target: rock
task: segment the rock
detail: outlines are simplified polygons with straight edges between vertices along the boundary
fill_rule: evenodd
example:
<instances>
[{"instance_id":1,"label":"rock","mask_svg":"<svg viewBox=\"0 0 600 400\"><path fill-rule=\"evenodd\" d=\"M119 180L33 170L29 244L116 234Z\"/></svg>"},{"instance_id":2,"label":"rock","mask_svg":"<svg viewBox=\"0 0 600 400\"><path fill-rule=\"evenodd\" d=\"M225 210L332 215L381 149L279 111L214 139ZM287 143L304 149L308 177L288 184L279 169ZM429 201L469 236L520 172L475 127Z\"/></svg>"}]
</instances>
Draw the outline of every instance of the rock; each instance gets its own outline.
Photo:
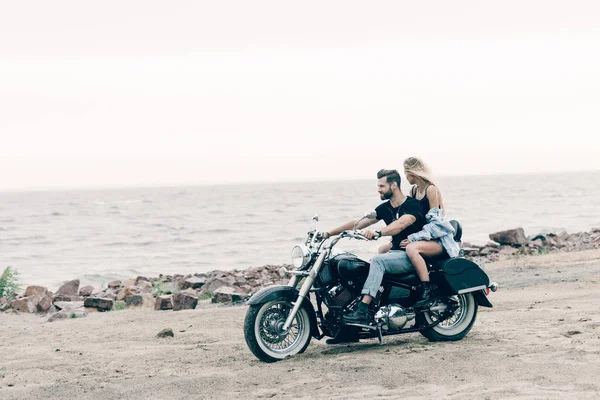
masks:
<instances>
[{"instance_id":1,"label":"rock","mask_svg":"<svg viewBox=\"0 0 600 400\"><path fill-rule=\"evenodd\" d=\"M144 300L143 296L139 295L130 295L125 298L125 303L127 307L139 307L143 306Z\"/></svg>"},{"instance_id":2,"label":"rock","mask_svg":"<svg viewBox=\"0 0 600 400\"><path fill-rule=\"evenodd\" d=\"M177 282L163 281L157 281L154 286L152 290L157 292L159 295L163 295L174 294L179 292L179 286Z\"/></svg>"},{"instance_id":3,"label":"rock","mask_svg":"<svg viewBox=\"0 0 600 400\"><path fill-rule=\"evenodd\" d=\"M173 310L176 311L186 309L195 309L198 301L197 297L192 295L188 293L178 293L172 296L173 302Z\"/></svg>"},{"instance_id":4,"label":"rock","mask_svg":"<svg viewBox=\"0 0 600 400\"><path fill-rule=\"evenodd\" d=\"M569 235L570 236L567 232L563 230L556 236L559 238L563 240L563 241L569 239Z\"/></svg>"},{"instance_id":5,"label":"rock","mask_svg":"<svg viewBox=\"0 0 600 400\"><path fill-rule=\"evenodd\" d=\"M29 313L35 313L37 310L37 305L41 299L39 296L34 296L30 297L25 297L12 301L10 304L12 308L20 312Z\"/></svg>"},{"instance_id":6,"label":"rock","mask_svg":"<svg viewBox=\"0 0 600 400\"><path fill-rule=\"evenodd\" d=\"M235 303L243 301L243 295L236 293L234 289L230 287L221 287L212 292L212 300L211 298L212 303L228 303L230 302Z\"/></svg>"},{"instance_id":7,"label":"rock","mask_svg":"<svg viewBox=\"0 0 600 400\"><path fill-rule=\"evenodd\" d=\"M141 282L137 283L135 287L137 287L138 291L138 293L151 293L152 291L153 286L150 282L144 281L139 281Z\"/></svg>"},{"instance_id":8,"label":"rock","mask_svg":"<svg viewBox=\"0 0 600 400\"><path fill-rule=\"evenodd\" d=\"M491 249L488 247L484 247L484 248L480 250L479 255L484 256L489 255L491 253Z\"/></svg>"},{"instance_id":9,"label":"rock","mask_svg":"<svg viewBox=\"0 0 600 400\"><path fill-rule=\"evenodd\" d=\"M126 287L119 288L116 296L116 300L120 301L125 300L126 297L139 294L141 291L138 287L134 286L126 286Z\"/></svg>"},{"instance_id":10,"label":"rock","mask_svg":"<svg viewBox=\"0 0 600 400\"><path fill-rule=\"evenodd\" d=\"M122 282L120 280L116 280L108 283L108 288L112 289L116 289L120 287Z\"/></svg>"},{"instance_id":11,"label":"rock","mask_svg":"<svg viewBox=\"0 0 600 400\"><path fill-rule=\"evenodd\" d=\"M87 297L93 294L94 288L93 286L86 285L88 286L84 286L79 289L79 296L86 297Z\"/></svg>"},{"instance_id":12,"label":"rock","mask_svg":"<svg viewBox=\"0 0 600 400\"><path fill-rule=\"evenodd\" d=\"M159 332L157 335L158 338L173 337L174 337L174 334L172 329L170 328L166 328Z\"/></svg>"},{"instance_id":13,"label":"rock","mask_svg":"<svg viewBox=\"0 0 600 400\"><path fill-rule=\"evenodd\" d=\"M47 321L48 322L53 322L57 320L70 318L66 312L61 311L52 315Z\"/></svg>"},{"instance_id":14,"label":"rock","mask_svg":"<svg viewBox=\"0 0 600 400\"><path fill-rule=\"evenodd\" d=\"M84 303L84 307L95 308L99 311L108 311L112 310L114 303L113 299L103 298L93 297L89 297L85 299Z\"/></svg>"},{"instance_id":15,"label":"rock","mask_svg":"<svg viewBox=\"0 0 600 400\"><path fill-rule=\"evenodd\" d=\"M82 318L87 316L87 313L83 311L65 311L63 310L51 316L48 320L48 322L53 322L57 320L73 318Z\"/></svg>"},{"instance_id":16,"label":"rock","mask_svg":"<svg viewBox=\"0 0 600 400\"><path fill-rule=\"evenodd\" d=\"M93 297L97 297L106 298L109 299L116 300L117 297L115 291L111 289L106 289L106 290L100 293L96 296Z\"/></svg>"},{"instance_id":17,"label":"rock","mask_svg":"<svg viewBox=\"0 0 600 400\"><path fill-rule=\"evenodd\" d=\"M62 302L79 301L83 301L83 297L78 295L64 295L58 294L53 296L53 301L56 302Z\"/></svg>"},{"instance_id":18,"label":"rock","mask_svg":"<svg viewBox=\"0 0 600 400\"><path fill-rule=\"evenodd\" d=\"M53 305L58 309L66 312L73 311L78 309L82 309L84 306L84 301L69 301L67 302L61 301L53 303L55 304Z\"/></svg>"},{"instance_id":19,"label":"rock","mask_svg":"<svg viewBox=\"0 0 600 400\"><path fill-rule=\"evenodd\" d=\"M150 279L146 277L142 276L138 276L136 279L135 284L137 286L139 286L140 282L146 282L151 283Z\"/></svg>"},{"instance_id":20,"label":"rock","mask_svg":"<svg viewBox=\"0 0 600 400\"><path fill-rule=\"evenodd\" d=\"M58 295L73 296L77 296L78 294L80 282L79 279L75 279L64 283L58 290L56 293L57 297Z\"/></svg>"},{"instance_id":21,"label":"rock","mask_svg":"<svg viewBox=\"0 0 600 400\"><path fill-rule=\"evenodd\" d=\"M46 313L50 311L53 305L53 303L51 293L50 293L45 295L45 296L41 298L36 307L36 311L40 313Z\"/></svg>"},{"instance_id":22,"label":"rock","mask_svg":"<svg viewBox=\"0 0 600 400\"><path fill-rule=\"evenodd\" d=\"M127 279L123 285L123 286L127 288L128 287L136 286L136 279Z\"/></svg>"},{"instance_id":23,"label":"rock","mask_svg":"<svg viewBox=\"0 0 600 400\"><path fill-rule=\"evenodd\" d=\"M166 295L162 296L157 296L155 300L155 310L169 310L173 309L173 306L172 295Z\"/></svg>"},{"instance_id":24,"label":"rock","mask_svg":"<svg viewBox=\"0 0 600 400\"><path fill-rule=\"evenodd\" d=\"M186 279L182 282L181 287L181 289L185 289L184 290L189 288L194 289L199 289L203 287L206 282L206 278L198 277L193 277Z\"/></svg>"},{"instance_id":25,"label":"rock","mask_svg":"<svg viewBox=\"0 0 600 400\"><path fill-rule=\"evenodd\" d=\"M211 293L215 291L217 289L223 286L232 286L233 282L231 282L225 279L221 278L209 278L203 286L202 288L202 292L207 292Z\"/></svg>"},{"instance_id":26,"label":"rock","mask_svg":"<svg viewBox=\"0 0 600 400\"><path fill-rule=\"evenodd\" d=\"M24 297L32 297L36 296L40 297L40 298L44 296L48 293L48 289L44 287L40 286L28 286L25 292Z\"/></svg>"},{"instance_id":27,"label":"rock","mask_svg":"<svg viewBox=\"0 0 600 400\"><path fill-rule=\"evenodd\" d=\"M498 232L489 234L490 239L501 244L508 245L518 245L518 246L527 244L528 240L524 233L524 229L520 228Z\"/></svg>"}]
</instances>

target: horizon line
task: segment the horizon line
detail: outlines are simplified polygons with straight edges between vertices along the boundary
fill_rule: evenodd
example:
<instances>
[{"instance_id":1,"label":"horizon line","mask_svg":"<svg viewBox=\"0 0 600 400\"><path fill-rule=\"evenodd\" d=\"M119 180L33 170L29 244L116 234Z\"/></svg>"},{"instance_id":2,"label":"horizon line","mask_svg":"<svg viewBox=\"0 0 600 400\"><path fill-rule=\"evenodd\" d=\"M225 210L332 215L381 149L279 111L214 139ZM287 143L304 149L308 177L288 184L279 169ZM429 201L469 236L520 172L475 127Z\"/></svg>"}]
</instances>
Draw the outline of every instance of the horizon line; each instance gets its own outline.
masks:
<instances>
[{"instance_id":1,"label":"horizon line","mask_svg":"<svg viewBox=\"0 0 600 400\"><path fill-rule=\"evenodd\" d=\"M47 192L82 191L91 191L129 189L161 189L182 187L219 186L232 185L260 185L294 183L318 183L341 182L365 181L372 178L352 178L320 179L311 180L304 178L298 178L287 180L275 180L261 179L244 181L214 182L199 182L164 184L146 184L134 185L134 184L87 186L41 187L42 186L27 188L0 188L0 193L14 193ZM437 177L442 178L483 177L505 176L565 175L579 173L599 173L600 169L585 169L587 170L555 171L531 172L486 173L482 174L474 173L460 174L438 174Z\"/></svg>"}]
</instances>

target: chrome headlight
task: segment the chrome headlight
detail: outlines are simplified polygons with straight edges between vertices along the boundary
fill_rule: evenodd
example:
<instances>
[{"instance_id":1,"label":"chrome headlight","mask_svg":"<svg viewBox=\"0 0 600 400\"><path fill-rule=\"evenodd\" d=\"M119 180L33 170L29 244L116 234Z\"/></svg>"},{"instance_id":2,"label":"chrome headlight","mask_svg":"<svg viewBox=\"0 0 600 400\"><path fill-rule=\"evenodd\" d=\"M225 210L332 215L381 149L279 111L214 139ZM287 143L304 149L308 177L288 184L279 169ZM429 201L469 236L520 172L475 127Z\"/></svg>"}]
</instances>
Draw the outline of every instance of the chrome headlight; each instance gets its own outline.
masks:
<instances>
[{"instance_id":1,"label":"chrome headlight","mask_svg":"<svg viewBox=\"0 0 600 400\"><path fill-rule=\"evenodd\" d=\"M306 266L310 259L310 250L305 246L295 246L292 250L291 257L292 255L292 262L293 266L297 269Z\"/></svg>"}]
</instances>

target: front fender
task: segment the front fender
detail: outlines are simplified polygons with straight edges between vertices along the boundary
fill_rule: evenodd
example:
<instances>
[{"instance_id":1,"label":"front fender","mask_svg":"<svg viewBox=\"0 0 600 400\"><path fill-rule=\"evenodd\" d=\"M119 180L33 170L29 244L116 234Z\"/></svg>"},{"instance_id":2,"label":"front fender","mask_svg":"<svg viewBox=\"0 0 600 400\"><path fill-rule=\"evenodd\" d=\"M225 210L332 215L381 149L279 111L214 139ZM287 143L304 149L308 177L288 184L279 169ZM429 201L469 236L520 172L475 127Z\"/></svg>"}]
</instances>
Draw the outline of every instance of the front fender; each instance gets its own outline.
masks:
<instances>
[{"instance_id":1,"label":"front fender","mask_svg":"<svg viewBox=\"0 0 600 400\"><path fill-rule=\"evenodd\" d=\"M248 305L256 305L265 303L271 301L275 299L282 298L289 300L293 302L298 297L299 291L295 288L290 286L284 285L272 285L261 289L257 292L251 296L251 297L247 302Z\"/></svg>"},{"instance_id":2,"label":"front fender","mask_svg":"<svg viewBox=\"0 0 600 400\"><path fill-rule=\"evenodd\" d=\"M246 303L251 306L263 304L278 299L283 299L291 302L295 302L299 296L299 292L296 288L285 285L273 285L264 288L255 293ZM320 334L317 323L315 310L307 295L303 302L303 305L308 311L311 324L311 332L314 337L319 338Z\"/></svg>"}]
</instances>

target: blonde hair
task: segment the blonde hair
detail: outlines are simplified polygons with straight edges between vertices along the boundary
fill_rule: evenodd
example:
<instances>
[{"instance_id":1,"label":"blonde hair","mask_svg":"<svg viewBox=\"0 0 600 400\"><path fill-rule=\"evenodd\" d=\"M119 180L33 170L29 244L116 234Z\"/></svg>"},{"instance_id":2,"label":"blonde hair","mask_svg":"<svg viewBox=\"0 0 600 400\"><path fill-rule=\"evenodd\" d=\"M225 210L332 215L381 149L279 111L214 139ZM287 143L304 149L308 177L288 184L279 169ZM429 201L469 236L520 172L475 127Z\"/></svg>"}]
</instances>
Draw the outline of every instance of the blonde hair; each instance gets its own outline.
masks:
<instances>
[{"instance_id":1,"label":"blonde hair","mask_svg":"<svg viewBox=\"0 0 600 400\"><path fill-rule=\"evenodd\" d=\"M410 157L404 160L403 165L406 175L410 174L420 178L427 183L436 185L433 181L431 172L429 168L423 161L418 158L414 157Z\"/></svg>"},{"instance_id":2,"label":"blonde hair","mask_svg":"<svg viewBox=\"0 0 600 400\"><path fill-rule=\"evenodd\" d=\"M416 157L409 157L404 160L403 164L405 175L412 175L421 179L424 183L436 186L438 192L440 207L444 209L441 191L439 187L432 177L431 171L425 162L420 159Z\"/></svg>"}]
</instances>

